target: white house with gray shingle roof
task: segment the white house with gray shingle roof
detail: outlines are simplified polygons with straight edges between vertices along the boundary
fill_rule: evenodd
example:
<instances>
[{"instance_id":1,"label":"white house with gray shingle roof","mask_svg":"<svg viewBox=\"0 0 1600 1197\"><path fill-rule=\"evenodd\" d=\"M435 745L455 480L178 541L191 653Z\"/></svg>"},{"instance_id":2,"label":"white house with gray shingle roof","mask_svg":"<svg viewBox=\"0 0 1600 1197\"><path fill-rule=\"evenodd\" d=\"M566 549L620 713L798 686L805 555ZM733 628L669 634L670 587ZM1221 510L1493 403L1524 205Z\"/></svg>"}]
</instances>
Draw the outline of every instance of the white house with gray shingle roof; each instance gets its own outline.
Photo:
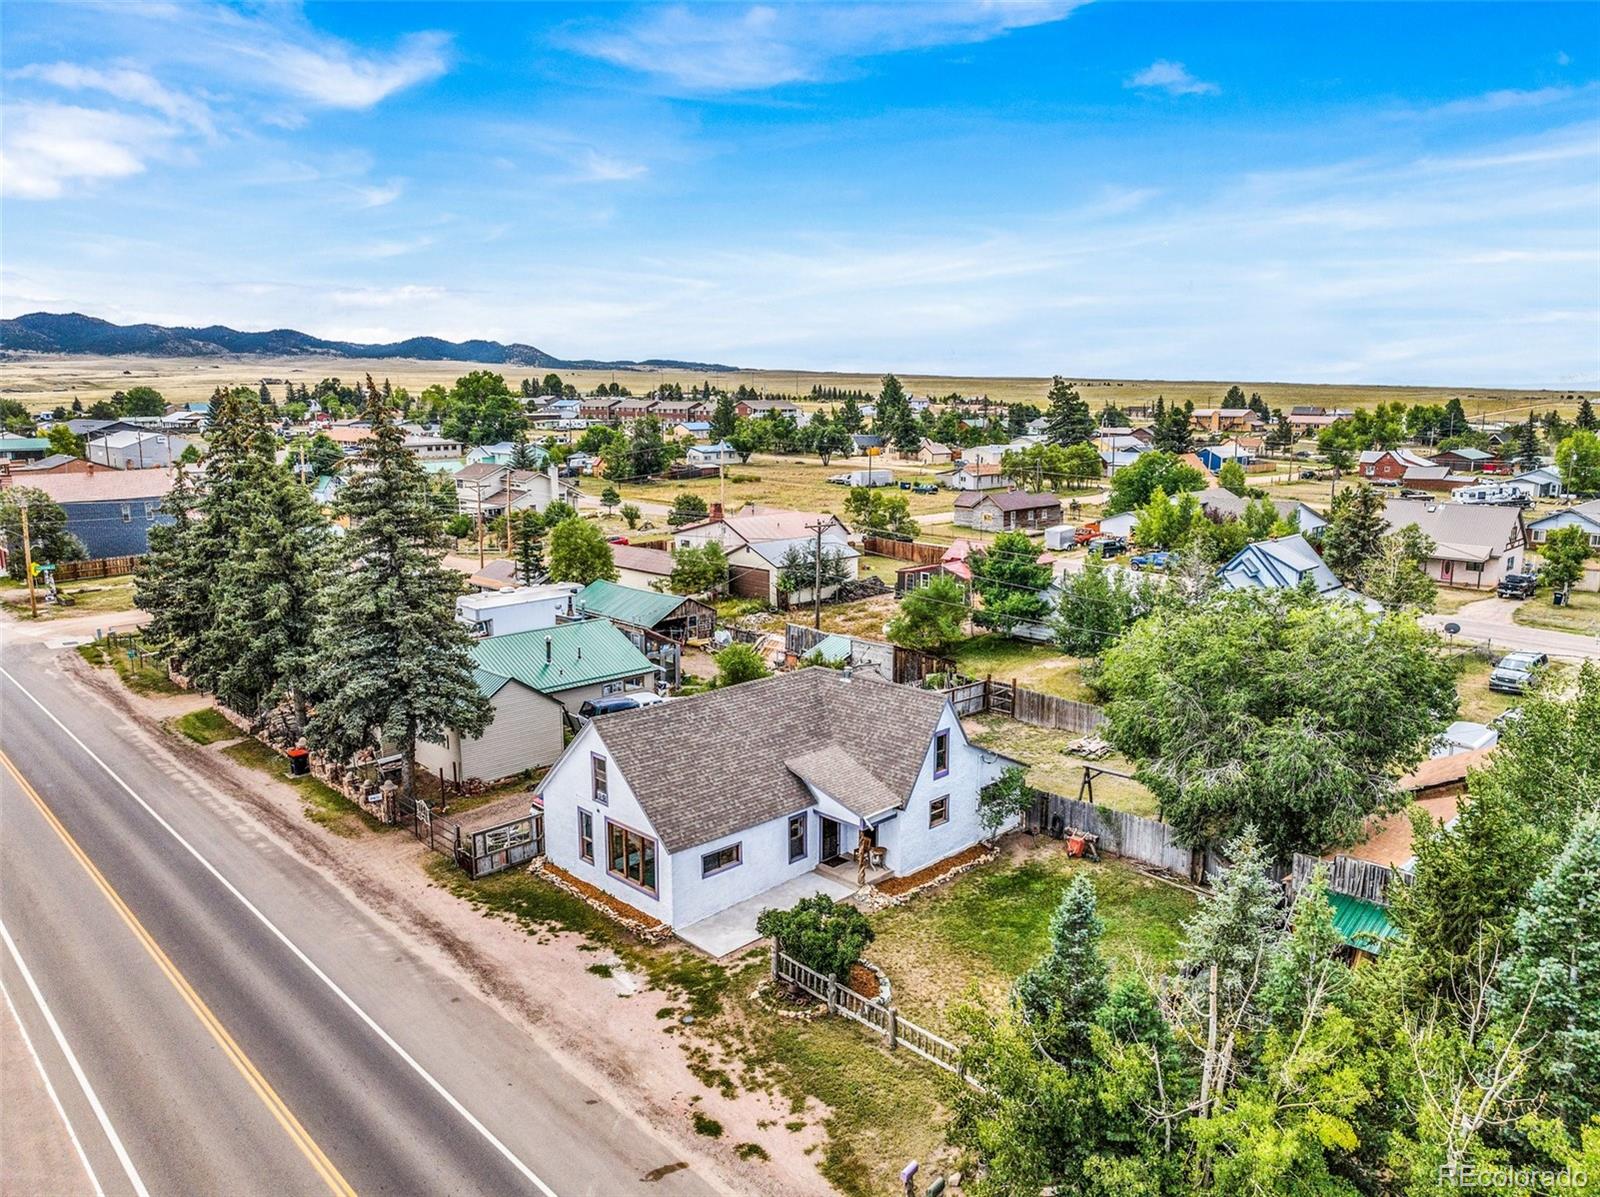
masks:
<instances>
[{"instance_id":1,"label":"white house with gray shingle roof","mask_svg":"<svg viewBox=\"0 0 1600 1197\"><path fill-rule=\"evenodd\" d=\"M894 875L908 875L973 846L984 837L977 810L979 791L1014 761L969 742L954 711L941 694L822 668L808 668L643 709L600 716L585 725L541 783L547 858L551 863L665 924L683 929L831 864L850 861L863 834L882 852L882 867Z\"/></svg>"}]
</instances>

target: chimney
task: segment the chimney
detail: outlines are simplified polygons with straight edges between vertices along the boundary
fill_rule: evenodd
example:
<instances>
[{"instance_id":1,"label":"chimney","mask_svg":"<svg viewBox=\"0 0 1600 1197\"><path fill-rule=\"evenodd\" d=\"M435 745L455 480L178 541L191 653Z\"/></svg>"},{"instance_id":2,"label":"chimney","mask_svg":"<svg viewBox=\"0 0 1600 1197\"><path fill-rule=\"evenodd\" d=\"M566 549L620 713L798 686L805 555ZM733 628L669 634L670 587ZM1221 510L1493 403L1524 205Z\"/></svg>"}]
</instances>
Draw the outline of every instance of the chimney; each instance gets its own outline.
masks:
<instances>
[{"instance_id":1,"label":"chimney","mask_svg":"<svg viewBox=\"0 0 1600 1197\"><path fill-rule=\"evenodd\" d=\"M712 502L709 506L708 522L722 522L724 519L724 509L721 502Z\"/></svg>"},{"instance_id":2,"label":"chimney","mask_svg":"<svg viewBox=\"0 0 1600 1197\"><path fill-rule=\"evenodd\" d=\"M552 663L553 655L553 644L552 637L547 635L545 639L546 661L547 665Z\"/></svg>"}]
</instances>

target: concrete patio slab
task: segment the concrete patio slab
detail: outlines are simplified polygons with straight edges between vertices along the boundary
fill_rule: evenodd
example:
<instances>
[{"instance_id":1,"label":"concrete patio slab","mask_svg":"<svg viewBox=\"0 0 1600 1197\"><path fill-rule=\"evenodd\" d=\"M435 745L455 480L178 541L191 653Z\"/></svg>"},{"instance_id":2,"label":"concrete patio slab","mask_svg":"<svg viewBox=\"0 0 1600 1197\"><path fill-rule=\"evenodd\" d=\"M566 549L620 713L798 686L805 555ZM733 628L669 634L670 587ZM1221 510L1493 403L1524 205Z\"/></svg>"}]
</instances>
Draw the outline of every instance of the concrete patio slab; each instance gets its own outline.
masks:
<instances>
[{"instance_id":1,"label":"concrete patio slab","mask_svg":"<svg viewBox=\"0 0 1600 1197\"><path fill-rule=\"evenodd\" d=\"M818 894L825 894L838 901L855 893L854 887L813 872L780 884L762 893L685 927L674 928L675 934L682 940L714 957L723 957L762 938L756 930L756 920L764 909L787 909L800 900Z\"/></svg>"}]
</instances>

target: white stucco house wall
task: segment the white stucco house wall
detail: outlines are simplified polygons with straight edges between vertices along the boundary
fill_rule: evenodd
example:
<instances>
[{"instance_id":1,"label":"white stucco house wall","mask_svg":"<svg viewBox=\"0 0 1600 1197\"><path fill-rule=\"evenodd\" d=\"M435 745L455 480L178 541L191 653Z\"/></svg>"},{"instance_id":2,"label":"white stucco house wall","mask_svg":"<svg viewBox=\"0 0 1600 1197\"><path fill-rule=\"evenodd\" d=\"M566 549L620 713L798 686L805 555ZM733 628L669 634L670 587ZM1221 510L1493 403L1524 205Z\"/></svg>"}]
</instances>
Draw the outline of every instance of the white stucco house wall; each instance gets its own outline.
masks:
<instances>
[{"instance_id":1,"label":"white stucco house wall","mask_svg":"<svg viewBox=\"0 0 1600 1197\"><path fill-rule=\"evenodd\" d=\"M664 924L682 929L823 867L850 862L863 834L882 852L882 867L892 875L908 875L969 848L984 837L977 810L979 791L1015 761L970 743L943 695L825 668L808 668L659 705L597 717L582 728L540 786L548 862Z\"/></svg>"}]
</instances>

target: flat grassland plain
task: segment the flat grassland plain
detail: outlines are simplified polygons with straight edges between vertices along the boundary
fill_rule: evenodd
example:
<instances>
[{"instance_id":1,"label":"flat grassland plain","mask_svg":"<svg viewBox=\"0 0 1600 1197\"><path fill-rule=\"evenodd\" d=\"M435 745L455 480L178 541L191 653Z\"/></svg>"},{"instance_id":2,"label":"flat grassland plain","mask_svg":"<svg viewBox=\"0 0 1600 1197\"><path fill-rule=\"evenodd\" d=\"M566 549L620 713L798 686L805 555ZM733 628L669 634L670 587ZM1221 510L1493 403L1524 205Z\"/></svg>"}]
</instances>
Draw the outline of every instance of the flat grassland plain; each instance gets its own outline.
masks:
<instances>
[{"instance_id":1,"label":"flat grassland plain","mask_svg":"<svg viewBox=\"0 0 1600 1197\"><path fill-rule=\"evenodd\" d=\"M482 363L307 356L283 358L223 356L192 358L64 356L21 356L0 362L0 396L20 401L33 410L49 410L79 398L85 406L134 385L151 385L173 403L204 400L220 385L255 385L264 379L312 386L326 376L353 382L368 373L415 393L432 384L449 386L457 377L480 368L504 375L514 389L523 377L542 379L549 369ZM1368 407L1381 402L1440 403L1459 397L1472 419L1524 419L1529 407L1572 414L1577 405L1576 393L1536 389L1513 390L1472 387L1422 387L1254 382L1243 380L1198 381L1085 379L1066 374L1096 411L1105 403L1133 404L1164 396L1168 402L1193 401L1197 407L1217 406L1233 383L1286 411L1297 405ZM616 381L638 395L666 382L697 386L707 380L730 390L742 384L771 393L805 398L815 385L877 394L883 374L760 370L708 373L680 370L557 370L563 379L587 395L598 384ZM1051 380L1037 377L958 377L896 372L910 393L940 397L950 394L985 395L997 403L1027 402L1042 406Z\"/></svg>"}]
</instances>

